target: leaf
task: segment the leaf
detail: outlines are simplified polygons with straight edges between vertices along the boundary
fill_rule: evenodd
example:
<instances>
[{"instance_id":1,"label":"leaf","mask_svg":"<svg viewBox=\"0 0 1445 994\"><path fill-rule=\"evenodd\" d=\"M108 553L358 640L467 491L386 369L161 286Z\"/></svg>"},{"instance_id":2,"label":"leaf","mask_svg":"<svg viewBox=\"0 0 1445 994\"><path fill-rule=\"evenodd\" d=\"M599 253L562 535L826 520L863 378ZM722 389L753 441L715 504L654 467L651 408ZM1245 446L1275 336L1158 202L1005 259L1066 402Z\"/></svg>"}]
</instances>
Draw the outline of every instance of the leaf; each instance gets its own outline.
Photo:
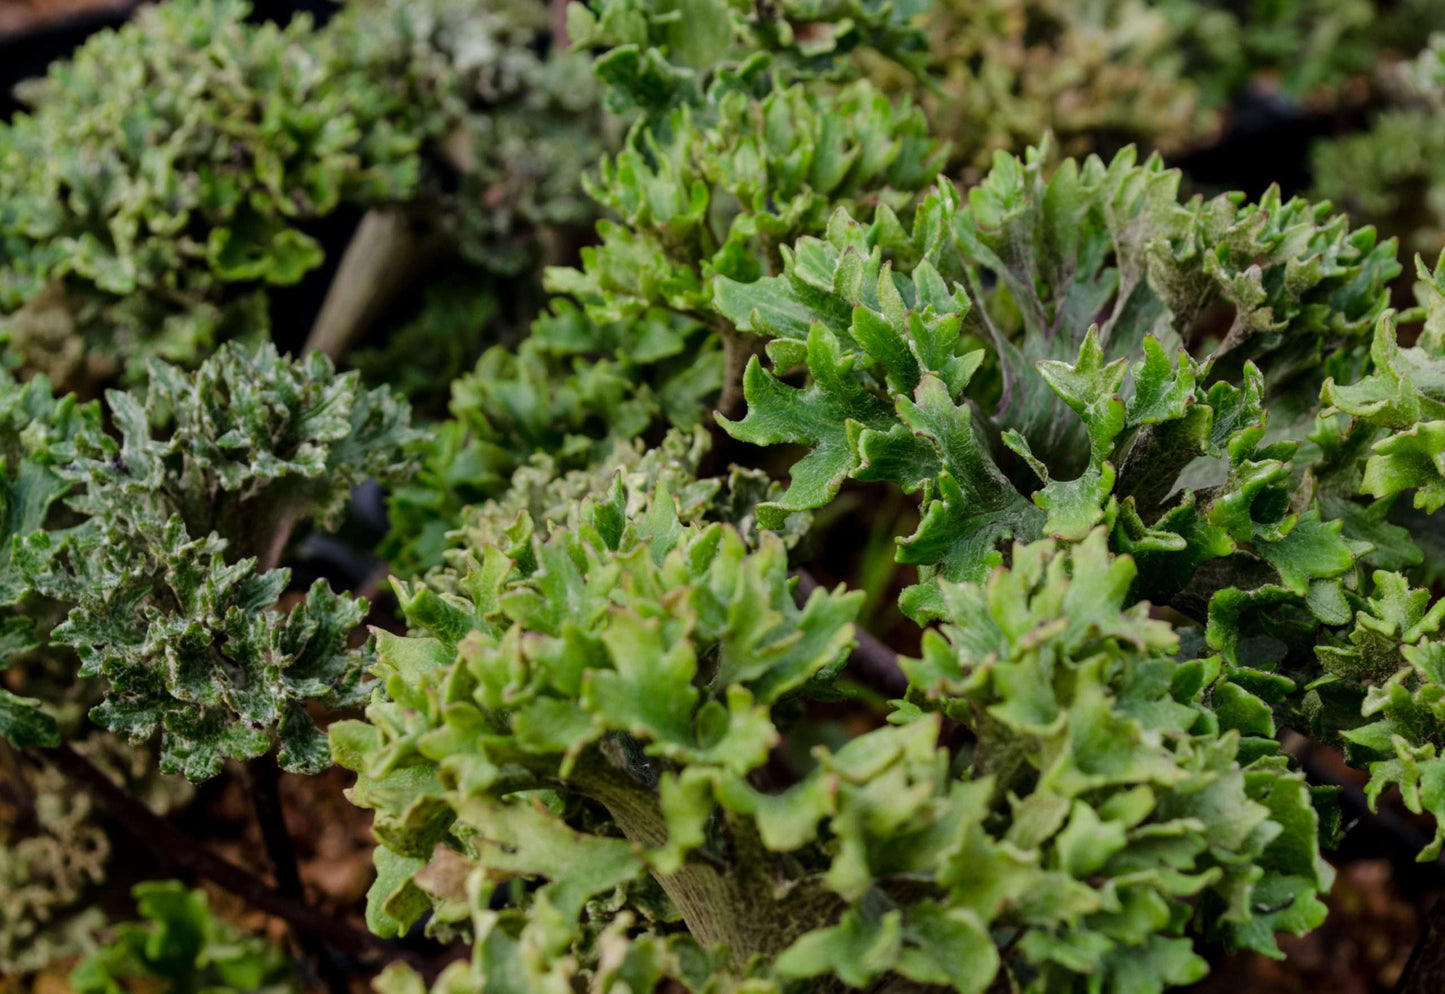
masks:
<instances>
[{"instance_id":1,"label":"leaf","mask_svg":"<svg viewBox=\"0 0 1445 994\"><path fill-rule=\"evenodd\" d=\"M855 913L850 912L837 926L805 935L780 955L775 965L784 977L808 977L832 973L851 987L864 987L896 964L902 953L902 915L893 910L876 922L866 923Z\"/></svg>"},{"instance_id":2,"label":"leaf","mask_svg":"<svg viewBox=\"0 0 1445 994\"><path fill-rule=\"evenodd\" d=\"M1027 540L1036 536L1040 523L1038 513L1007 483L973 436L971 411L954 405L941 381L929 375L920 385L914 402L901 397L898 414L907 426L934 447L943 470L937 481L938 498L929 503L916 533L899 544L899 561L921 565L938 565L940 574L950 580L978 580L1003 559L996 546L1003 539Z\"/></svg>"},{"instance_id":3,"label":"leaf","mask_svg":"<svg viewBox=\"0 0 1445 994\"><path fill-rule=\"evenodd\" d=\"M293 968L282 949L261 937L241 934L211 913L203 890L187 891L179 881L154 881L138 884L132 889L142 921L116 925L112 942L93 949L71 972L68 979L73 990L87 994L108 994L138 980L162 985L219 991L261 990L293 993L301 989Z\"/></svg>"},{"instance_id":4,"label":"leaf","mask_svg":"<svg viewBox=\"0 0 1445 994\"><path fill-rule=\"evenodd\" d=\"M1366 464L1360 492L1380 498L1389 497L1408 490L1414 490L1413 506L1431 514L1445 504L1445 420L1420 423L1375 443L1374 452Z\"/></svg>"},{"instance_id":5,"label":"leaf","mask_svg":"<svg viewBox=\"0 0 1445 994\"><path fill-rule=\"evenodd\" d=\"M1322 522L1320 512L1313 510L1300 517L1291 531L1278 541L1257 543L1259 554L1279 572L1282 585L1298 594L1306 594L1310 579L1329 578L1343 574L1354 565L1357 555L1341 537L1342 521Z\"/></svg>"},{"instance_id":6,"label":"leaf","mask_svg":"<svg viewBox=\"0 0 1445 994\"><path fill-rule=\"evenodd\" d=\"M590 896L608 891L642 872L643 865L632 844L620 839L610 839L574 832L539 805L523 801L503 805L478 798L463 801L459 807L459 817L477 831L476 841L482 864L502 872L534 874L547 878L547 898L564 918L574 918Z\"/></svg>"},{"instance_id":7,"label":"leaf","mask_svg":"<svg viewBox=\"0 0 1445 994\"><path fill-rule=\"evenodd\" d=\"M424 867L426 861L399 856L384 847L377 847L374 853L377 875L367 894L367 926L374 933L383 937L394 937L404 934L427 909L428 903L425 897L412 881L412 876Z\"/></svg>"},{"instance_id":8,"label":"leaf","mask_svg":"<svg viewBox=\"0 0 1445 994\"><path fill-rule=\"evenodd\" d=\"M6 739L13 747L20 749L28 746L55 747L62 741L59 728L54 718L39 708L40 701L15 695L5 689L0 689L0 736Z\"/></svg>"},{"instance_id":9,"label":"leaf","mask_svg":"<svg viewBox=\"0 0 1445 994\"><path fill-rule=\"evenodd\" d=\"M719 415L718 423L735 438L755 444L800 443L812 446L812 452L792 468L790 485L780 500L760 506L764 523L777 522L789 512L817 507L827 503L858 464L849 437L858 431L848 425L885 430L894 422L890 409L852 377L856 360L843 354L837 338L822 325L815 325L807 340L807 362L813 381L803 390L787 386L752 358L744 378L744 390L750 407L746 418L736 423Z\"/></svg>"},{"instance_id":10,"label":"leaf","mask_svg":"<svg viewBox=\"0 0 1445 994\"><path fill-rule=\"evenodd\" d=\"M314 773L330 765L330 749L304 707L307 700L335 709L360 703L363 656L346 643L366 611L363 603L335 595L318 581L285 617L272 610L290 580L288 570L260 571L253 556L274 540L270 528L316 516L329 523L362 475L400 476L408 467L402 450L411 437L407 410L384 390L361 391L352 375L339 376L320 354L300 362L284 359L270 345L249 353L226 347L192 375L155 361L144 404L126 391L107 394L120 442L99 431L94 408L77 413L70 401L55 406L56 430L68 440L39 438L26 465L57 480L17 524L35 529L12 544L25 588L59 601L69 613L50 634L50 643L75 649L82 677L105 676L108 688L90 714L100 725L139 742L162 728L161 766L199 780L216 775L226 757L248 759L280 744L280 761L289 770ZM68 508L81 524L48 532L45 503L66 490ZM54 737L53 726L37 732L33 715L25 735Z\"/></svg>"}]
</instances>

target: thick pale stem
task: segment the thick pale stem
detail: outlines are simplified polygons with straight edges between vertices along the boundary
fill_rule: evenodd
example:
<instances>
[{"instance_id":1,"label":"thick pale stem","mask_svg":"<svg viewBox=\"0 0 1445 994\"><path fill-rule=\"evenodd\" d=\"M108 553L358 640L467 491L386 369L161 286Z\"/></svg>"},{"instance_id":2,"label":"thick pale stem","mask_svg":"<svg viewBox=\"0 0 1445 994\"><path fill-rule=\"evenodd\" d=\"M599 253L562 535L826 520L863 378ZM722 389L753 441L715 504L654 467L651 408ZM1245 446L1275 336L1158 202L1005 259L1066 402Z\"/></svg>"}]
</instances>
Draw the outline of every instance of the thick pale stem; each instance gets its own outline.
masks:
<instances>
[{"instance_id":1,"label":"thick pale stem","mask_svg":"<svg viewBox=\"0 0 1445 994\"><path fill-rule=\"evenodd\" d=\"M815 880L799 881L780 871L778 855L766 850L752 825L744 821L730 821L727 826L728 850L725 866L718 867L694 855L675 873L655 876L679 910L693 938L706 948L726 945L733 965L743 968L754 955L774 956L806 932L835 923L845 909L842 900ZM606 774L573 786L604 804L619 828L633 841L653 849L667 842L667 825L655 793Z\"/></svg>"},{"instance_id":2,"label":"thick pale stem","mask_svg":"<svg viewBox=\"0 0 1445 994\"><path fill-rule=\"evenodd\" d=\"M815 878L793 879L779 870L778 855L766 850L750 821L729 820L727 865L725 870L692 858L677 873L655 876L683 917L691 936L707 949L726 944L733 967L743 970L754 956L775 957L805 933L835 924L846 909L844 901ZM626 837L651 848L666 842L667 828L655 796L648 791L624 787L596 793ZM950 989L921 984L890 974L869 987L868 994L932 994ZM853 989L835 978L816 978L809 989L815 994L840 994Z\"/></svg>"},{"instance_id":3,"label":"thick pale stem","mask_svg":"<svg viewBox=\"0 0 1445 994\"><path fill-rule=\"evenodd\" d=\"M301 518L301 509L295 505L288 504L282 508L278 515L273 529L263 551L258 559L258 570L263 573L277 568L281 562L292 535Z\"/></svg>"},{"instance_id":4,"label":"thick pale stem","mask_svg":"<svg viewBox=\"0 0 1445 994\"><path fill-rule=\"evenodd\" d=\"M304 351L319 350L335 359L364 335L389 306L425 272L443 250L446 240L435 232L424 229L416 218L400 210L373 209L364 216L345 252L322 307L305 344Z\"/></svg>"},{"instance_id":5,"label":"thick pale stem","mask_svg":"<svg viewBox=\"0 0 1445 994\"><path fill-rule=\"evenodd\" d=\"M555 52L561 52L567 50L570 45L567 29L567 8L570 0L549 0L549 17L552 34L552 47Z\"/></svg>"}]
</instances>

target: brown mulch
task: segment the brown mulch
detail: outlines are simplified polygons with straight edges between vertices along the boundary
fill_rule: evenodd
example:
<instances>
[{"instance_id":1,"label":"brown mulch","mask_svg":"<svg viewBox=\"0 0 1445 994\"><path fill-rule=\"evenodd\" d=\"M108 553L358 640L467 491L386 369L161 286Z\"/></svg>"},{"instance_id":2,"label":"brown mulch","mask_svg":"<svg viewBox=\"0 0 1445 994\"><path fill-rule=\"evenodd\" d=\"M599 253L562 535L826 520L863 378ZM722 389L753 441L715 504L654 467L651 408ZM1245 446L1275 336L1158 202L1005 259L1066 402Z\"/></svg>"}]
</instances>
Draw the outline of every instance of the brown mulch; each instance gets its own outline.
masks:
<instances>
[{"instance_id":1,"label":"brown mulch","mask_svg":"<svg viewBox=\"0 0 1445 994\"><path fill-rule=\"evenodd\" d=\"M0 0L0 38L16 35L23 32L85 14L126 10L136 5L137 0Z\"/></svg>"}]
</instances>

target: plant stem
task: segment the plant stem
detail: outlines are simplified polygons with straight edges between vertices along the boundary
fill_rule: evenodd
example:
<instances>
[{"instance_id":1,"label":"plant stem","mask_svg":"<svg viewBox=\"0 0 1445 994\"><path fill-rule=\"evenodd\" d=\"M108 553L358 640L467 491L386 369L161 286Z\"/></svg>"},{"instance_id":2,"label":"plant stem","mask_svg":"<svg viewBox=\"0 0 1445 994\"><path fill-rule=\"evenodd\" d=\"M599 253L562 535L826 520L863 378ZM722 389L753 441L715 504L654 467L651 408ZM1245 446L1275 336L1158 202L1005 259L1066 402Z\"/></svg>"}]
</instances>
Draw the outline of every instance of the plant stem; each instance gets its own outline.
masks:
<instances>
[{"instance_id":1,"label":"plant stem","mask_svg":"<svg viewBox=\"0 0 1445 994\"><path fill-rule=\"evenodd\" d=\"M1421 933L1414 946L1408 961L1395 988L1395 994L1438 994L1445 986L1445 896L1436 899L1426 916Z\"/></svg>"},{"instance_id":2,"label":"plant stem","mask_svg":"<svg viewBox=\"0 0 1445 994\"><path fill-rule=\"evenodd\" d=\"M857 643L848 661L848 669L864 684L890 698L900 698L907 690L907 680L899 666L897 653L874 636L855 624L854 637ZM799 580L796 591L796 598L800 607L820 584L806 569L792 571Z\"/></svg>"},{"instance_id":3,"label":"plant stem","mask_svg":"<svg viewBox=\"0 0 1445 994\"><path fill-rule=\"evenodd\" d=\"M279 566L294 531L301 517L301 509L294 505L287 505L281 511L268 543L265 548L258 557L258 571L264 573L275 569Z\"/></svg>"},{"instance_id":4,"label":"plant stem","mask_svg":"<svg viewBox=\"0 0 1445 994\"><path fill-rule=\"evenodd\" d=\"M292 840L285 824L276 766L271 756L267 754L250 760L245 765L245 780L278 889L282 895L303 903L305 896ZM345 994L348 985L326 947L313 936L297 932L295 936L301 955L301 960L315 979L320 980L331 994Z\"/></svg>"},{"instance_id":5,"label":"plant stem","mask_svg":"<svg viewBox=\"0 0 1445 994\"><path fill-rule=\"evenodd\" d=\"M282 893L295 898L301 897L302 887L290 835L285 826L275 765L268 754L247 761L245 765L245 780L278 888Z\"/></svg>"},{"instance_id":6,"label":"plant stem","mask_svg":"<svg viewBox=\"0 0 1445 994\"><path fill-rule=\"evenodd\" d=\"M0 786L10 785L3 793L10 795L13 805L17 810L15 821L18 826L30 826L35 823L36 813L33 795L28 782L19 764L15 749L6 741L0 738L0 769L5 775Z\"/></svg>"},{"instance_id":7,"label":"plant stem","mask_svg":"<svg viewBox=\"0 0 1445 994\"><path fill-rule=\"evenodd\" d=\"M34 754L49 762L73 781L86 789L106 815L153 851L161 861L213 883L261 911L276 916L297 929L326 942L333 949L378 963L403 960L427 976L434 976L437 968L426 958L276 891L257 877L200 846L193 839L116 784L106 774L66 744L57 747L33 749Z\"/></svg>"},{"instance_id":8,"label":"plant stem","mask_svg":"<svg viewBox=\"0 0 1445 994\"><path fill-rule=\"evenodd\" d=\"M433 232L418 230L419 220L399 210L372 209L364 215L343 256L319 314L303 347L303 353L318 349L334 359L359 339L395 300L417 279L445 245L445 239Z\"/></svg>"},{"instance_id":9,"label":"plant stem","mask_svg":"<svg viewBox=\"0 0 1445 994\"><path fill-rule=\"evenodd\" d=\"M558 53L566 51L570 46L570 41L567 30L567 14L568 0L549 0L549 18L552 35L551 43L552 51Z\"/></svg>"},{"instance_id":10,"label":"plant stem","mask_svg":"<svg viewBox=\"0 0 1445 994\"><path fill-rule=\"evenodd\" d=\"M725 865L715 865L692 853L676 872L654 876L677 908L690 934L704 949L726 945L732 963L741 969L757 955L773 957L806 931L837 922L845 909L843 902L816 879L782 890L775 855L766 850L754 826L742 820L725 819L718 832L726 835L729 857ZM656 793L633 783L619 770L617 758L604 746L602 762L578 764L582 775L565 788L589 796L605 806L619 829L631 841L650 848L666 844L669 830Z\"/></svg>"},{"instance_id":11,"label":"plant stem","mask_svg":"<svg viewBox=\"0 0 1445 994\"><path fill-rule=\"evenodd\" d=\"M743 386L744 375L749 362L753 356L761 354L766 341L763 336L737 331L724 322L717 330L722 340L724 348L724 369L722 385L717 407L718 412L729 418L737 418L742 414L745 401Z\"/></svg>"}]
</instances>

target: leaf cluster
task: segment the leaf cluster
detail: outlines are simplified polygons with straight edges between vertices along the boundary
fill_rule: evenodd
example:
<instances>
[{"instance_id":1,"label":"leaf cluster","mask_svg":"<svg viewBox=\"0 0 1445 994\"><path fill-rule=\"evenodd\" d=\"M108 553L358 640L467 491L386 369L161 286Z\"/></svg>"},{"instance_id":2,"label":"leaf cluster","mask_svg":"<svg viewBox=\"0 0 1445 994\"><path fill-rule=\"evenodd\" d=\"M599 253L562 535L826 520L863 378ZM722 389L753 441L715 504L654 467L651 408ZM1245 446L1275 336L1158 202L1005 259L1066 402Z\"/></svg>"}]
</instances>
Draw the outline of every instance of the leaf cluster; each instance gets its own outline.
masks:
<instances>
[{"instance_id":1,"label":"leaf cluster","mask_svg":"<svg viewBox=\"0 0 1445 994\"><path fill-rule=\"evenodd\" d=\"M1000 153L990 174L961 204L949 185L928 198L909 242L925 250L892 254L870 228L839 212L824 239L803 239L785 255L785 274L746 285L717 280L716 306L743 330L767 336L771 371L755 358L746 373L747 417L723 425L734 437L757 444L799 443L809 447L781 501L759 509L763 517L825 505L846 479L887 481L924 497L921 526L899 545L899 561L922 567L924 584L904 597L919 618L935 613L929 578L980 580L1002 560L999 541L1048 535L1076 542L1101 523L1109 524L1116 548L1139 556L1139 595L1163 604L1184 596L1200 565L1238 550L1282 567L1292 587L1348 570L1354 558L1336 534L1330 553L1305 566L1287 562L1290 546L1328 531L1293 501L1292 446L1268 435L1307 418L1326 368L1349 368L1386 301L1385 285L1398 271L1391 244L1301 201L1282 202L1272 191L1256 206L1228 197L1177 203L1177 176L1153 158L1140 166L1127 150L1111 162L1066 160L1046 178L1043 152L1020 161ZM781 378L800 366L810 374L801 388ZM1233 306L1229 324L1210 323L1220 304Z\"/></svg>"},{"instance_id":2,"label":"leaf cluster","mask_svg":"<svg viewBox=\"0 0 1445 994\"><path fill-rule=\"evenodd\" d=\"M591 224L596 212L580 185L582 175L606 150L589 57L550 47L547 6L530 0L509 0L481 9L465 0L354 0L321 32L340 69L382 90L386 118L432 144L420 160L421 180L414 203L451 236L462 257L497 275L514 276L536 265L541 254L539 231Z\"/></svg>"},{"instance_id":3,"label":"leaf cluster","mask_svg":"<svg viewBox=\"0 0 1445 994\"><path fill-rule=\"evenodd\" d=\"M241 935L210 912L204 890L187 890L178 880L140 883L132 890L143 921L116 926L114 940L86 957L71 973L68 981L77 994L122 994L140 984L154 984L173 991L205 991L217 994L290 994L301 989L282 950L261 937Z\"/></svg>"},{"instance_id":4,"label":"leaf cluster","mask_svg":"<svg viewBox=\"0 0 1445 994\"><path fill-rule=\"evenodd\" d=\"M1108 151L1131 142L1166 151L1205 137L1217 124L1215 108L1204 101L1183 46L1187 35L1167 4L1128 0L1083 5L1051 0L988 0L982 3L946 0L931 5L921 19L930 44L929 86L919 86L895 66L880 61L870 66L870 76L888 89L914 90L935 135L951 140L953 162L969 170L986 170L995 150L1019 152L1049 131L1069 155Z\"/></svg>"},{"instance_id":5,"label":"leaf cluster","mask_svg":"<svg viewBox=\"0 0 1445 994\"><path fill-rule=\"evenodd\" d=\"M1188 76L1197 81L1206 104L1217 105L1268 75L1282 92L1296 98L1330 101L1337 99L1352 79L1367 76L1394 52L1417 52L1430 31L1442 29L1441 12L1430 0L1407 0L1401 3L1383 3L1376 0L1293 0L1265 5L1236 2L1217 4L1186 0L1151 0L1150 6L1159 10L1179 34L1179 44L1188 59Z\"/></svg>"},{"instance_id":6,"label":"leaf cluster","mask_svg":"<svg viewBox=\"0 0 1445 994\"><path fill-rule=\"evenodd\" d=\"M338 375L319 352L302 361L283 359L269 346L250 352L227 346L192 374L153 360L145 399L111 390L106 405L119 437L98 430L95 404L83 408L90 423L62 443L21 434L41 481L9 497L5 541L21 584L9 601L28 595L59 601L69 614L49 635L51 644L73 648L83 677L105 677L108 691L91 716L102 726L139 741L163 729L161 768L200 780L216 774L224 757L250 758L279 743L283 767L314 772L330 764L325 742L306 709L308 701L334 708L359 699L362 654L348 647L348 634L365 614L365 602L333 594L322 581L286 614L271 610L287 587L290 571L272 568L291 529L303 520L334 527L351 486L366 476L401 479L410 467L402 452L412 439L408 410L384 389L364 390L354 374ZM4 732L18 744L55 744L60 732L43 710L7 695ZM69 399L56 405L57 416L77 410Z\"/></svg>"},{"instance_id":7,"label":"leaf cluster","mask_svg":"<svg viewBox=\"0 0 1445 994\"><path fill-rule=\"evenodd\" d=\"M24 92L33 110L0 129L4 214L0 216L0 306L8 313L39 299L33 311L7 320L13 348L25 348L26 325L48 312L107 358L154 355L185 362L212 343L266 328L264 297L255 294L257 286L293 284L321 261L322 249L302 225L342 204L404 199L417 184L420 135L367 109L386 107L381 94L360 75L336 81L305 17L284 28L246 23L249 7L241 0L183 0L144 10L135 23L97 36Z\"/></svg>"},{"instance_id":8,"label":"leaf cluster","mask_svg":"<svg viewBox=\"0 0 1445 994\"><path fill-rule=\"evenodd\" d=\"M1435 33L1429 46L1415 59L1394 68L1395 101L1374 116L1367 130L1316 143L1311 150L1312 175L1319 195L1331 198L1356 215L1400 236L1408 248L1433 256L1445 248L1445 222L1441 207L1445 178L1439 165L1445 146L1445 34Z\"/></svg>"},{"instance_id":9,"label":"leaf cluster","mask_svg":"<svg viewBox=\"0 0 1445 994\"><path fill-rule=\"evenodd\" d=\"M921 113L905 105L897 107L865 81L828 92L798 84L773 89L760 99L744 89L716 86L703 106L686 105L673 113L663 128L636 128L626 148L602 163L600 175L588 183L589 192L619 220L599 222L600 245L583 249L581 269L552 269L547 274L547 288L579 298L597 321L612 322L635 316L654 306L707 320L713 278L722 275L747 283L776 271L780 247L803 235L820 233L833 210L848 205L863 214L907 212L917 192L934 180L946 150L929 136Z\"/></svg>"},{"instance_id":10,"label":"leaf cluster","mask_svg":"<svg viewBox=\"0 0 1445 994\"><path fill-rule=\"evenodd\" d=\"M839 215L826 239L799 241L781 278L715 288L715 301L739 327L767 335L772 372L754 359L746 379L748 415L723 426L745 442L806 445L782 500L759 506L760 521L826 504L845 480L886 481L923 497L920 527L898 545L898 559L920 568L921 583L903 594L902 606L920 621L946 617L950 581L981 581L1009 556L1003 542L1045 536L1076 543L1104 527L1111 547L1138 563L1128 597L1171 606L1219 659L1229 721L1243 733L1271 737L1285 724L1346 745L1354 761L1372 764L1371 796L1398 782L1413 809L1445 813L1433 776L1441 735L1436 637L1443 611L1423 586L1435 575L1431 517L1444 503L1441 421L1441 271L1419 266L1425 323L1414 347L1400 348L1384 288L1398 271L1392 247L1319 208L1267 194L1256 206L1231 198L1176 204L1170 173L1127 157L1062 166L1044 180L1040 158L996 160L995 171L959 206L946 189L929 202L951 217L950 239L904 274L858 223ZM1209 323L1221 303L1230 304L1228 323Z\"/></svg>"},{"instance_id":11,"label":"leaf cluster","mask_svg":"<svg viewBox=\"0 0 1445 994\"><path fill-rule=\"evenodd\" d=\"M1255 90L1318 107L1352 99L1382 63L1419 50L1421 33L1445 27L1439 9L1425 0L1398 4L1353 0L1295 0L1273 4L1202 3L1197 0L1109 0L1101 3L1073 4L1051 0L989 0L980 4L945 0L930 5L920 16L932 56L923 75L909 73L885 60L870 60L868 74L887 90L916 93L935 135L951 139L955 164L971 178L986 171L994 151L1020 152L1050 131L1067 154L1110 154L1130 142L1149 150L1180 151L1208 142L1231 103Z\"/></svg>"},{"instance_id":12,"label":"leaf cluster","mask_svg":"<svg viewBox=\"0 0 1445 994\"><path fill-rule=\"evenodd\" d=\"M270 326L268 288L296 284L324 261L315 223L345 208L406 205L450 231L463 253L490 269L515 272L536 260L536 230L540 225L580 223L592 215L579 186L580 172L601 151L582 61L536 54L546 25L543 7L517 1L484 13L455 0L421 3L357 2L320 30L302 16L283 27L250 21L246 0L176 0L141 12L133 24L99 34L23 92L32 109L0 128L0 308L9 349L29 368L81 389L114 376L123 361L137 380L149 356L192 365L226 339L258 340Z\"/></svg>"},{"instance_id":13,"label":"leaf cluster","mask_svg":"<svg viewBox=\"0 0 1445 994\"><path fill-rule=\"evenodd\" d=\"M9 899L0 907L0 966L7 974L22 975L92 950L105 917L95 905L96 888L106 882L114 855L110 825L103 819L87 793L78 790L56 769L45 767L34 770L24 781L10 783L27 808L0 822L0 884ZM188 783L158 775L150 748L134 747L103 733L95 733L75 743L75 749L158 813L164 813L190 797Z\"/></svg>"},{"instance_id":14,"label":"leaf cluster","mask_svg":"<svg viewBox=\"0 0 1445 994\"><path fill-rule=\"evenodd\" d=\"M789 784L769 784L765 769L795 694L823 694L845 655L860 594L818 591L797 607L778 537L762 531L753 550L731 526L707 523L659 479L630 494L619 476L608 497L575 503L568 521L542 530L526 512L490 545L461 544L470 566L450 589L400 586L412 636L379 635L378 689L366 721L332 726L337 759L360 774L352 800L376 810L378 879L369 900L371 926L390 935L430 910L432 929L470 934L475 959L447 970L436 991L563 990L579 976L605 977L610 990L650 991L666 977L693 991L785 991L820 983L864 987L891 977L982 993L1003 969L1028 990L1065 990L1086 975L1148 991L1198 979L1205 969L1186 936L1209 926L1223 942L1276 954L1272 933L1317 924L1331 873L1316 854L1318 825L1309 790L1268 740L1247 740L1203 699L1220 660L1176 661L1177 637L1142 606L1124 609L1134 565L1109 553L1102 529L1072 552L1047 542L1014 549L1013 565L980 585L945 586L949 625L928 635L923 658L905 665L912 689L888 726L816 755L814 769ZM977 744L954 758L938 747L940 714L966 724ZM393 971L379 990L420 991L416 978Z\"/></svg>"},{"instance_id":15,"label":"leaf cluster","mask_svg":"<svg viewBox=\"0 0 1445 994\"><path fill-rule=\"evenodd\" d=\"M854 53L875 53L917 73L928 59L926 39L916 20L925 5L908 0L787 0L758 7L743 0L590 0L568 4L566 28L573 47L603 50L593 69L606 88L605 100L612 111L656 125L681 106L702 104L720 89L755 89L771 69L783 85L799 80L844 78L856 72Z\"/></svg>"},{"instance_id":16,"label":"leaf cluster","mask_svg":"<svg viewBox=\"0 0 1445 994\"><path fill-rule=\"evenodd\" d=\"M423 455L423 471L392 503L393 530L383 550L389 561L408 574L438 564L445 534L456 526L461 509L501 494L513 470L542 453L564 470L588 465L659 423L684 429L699 422L711 400L726 404L748 350L709 304L715 274L751 282L780 266L780 247L805 234L822 231L830 212L841 203L896 229L898 212L908 213L917 190L932 180L943 160L943 148L927 137L918 112L896 109L867 83L856 83L822 95L800 85L771 90L761 99L739 89L716 88L708 105L678 108L664 131L638 125L625 149L606 161L587 189L618 218L598 223L601 244L583 249L581 269L549 269L546 286L577 301L557 300L515 350L496 346L482 356L473 372L452 384L451 419L440 426Z\"/></svg>"},{"instance_id":17,"label":"leaf cluster","mask_svg":"<svg viewBox=\"0 0 1445 994\"><path fill-rule=\"evenodd\" d=\"M598 322L567 300L559 299L533 322L531 333L514 349L499 345L487 349L472 369L451 384L450 419L437 425L419 450L421 466L414 481L396 488L389 507L392 529L380 551L402 575L414 575L441 564L447 534L460 525L465 509L505 495L518 471L540 459L559 472L592 466L660 424L689 429L702 419L705 399L715 395L723 379L719 344L697 323L656 308L625 320Z\"/></svg>"}]
</instances>

